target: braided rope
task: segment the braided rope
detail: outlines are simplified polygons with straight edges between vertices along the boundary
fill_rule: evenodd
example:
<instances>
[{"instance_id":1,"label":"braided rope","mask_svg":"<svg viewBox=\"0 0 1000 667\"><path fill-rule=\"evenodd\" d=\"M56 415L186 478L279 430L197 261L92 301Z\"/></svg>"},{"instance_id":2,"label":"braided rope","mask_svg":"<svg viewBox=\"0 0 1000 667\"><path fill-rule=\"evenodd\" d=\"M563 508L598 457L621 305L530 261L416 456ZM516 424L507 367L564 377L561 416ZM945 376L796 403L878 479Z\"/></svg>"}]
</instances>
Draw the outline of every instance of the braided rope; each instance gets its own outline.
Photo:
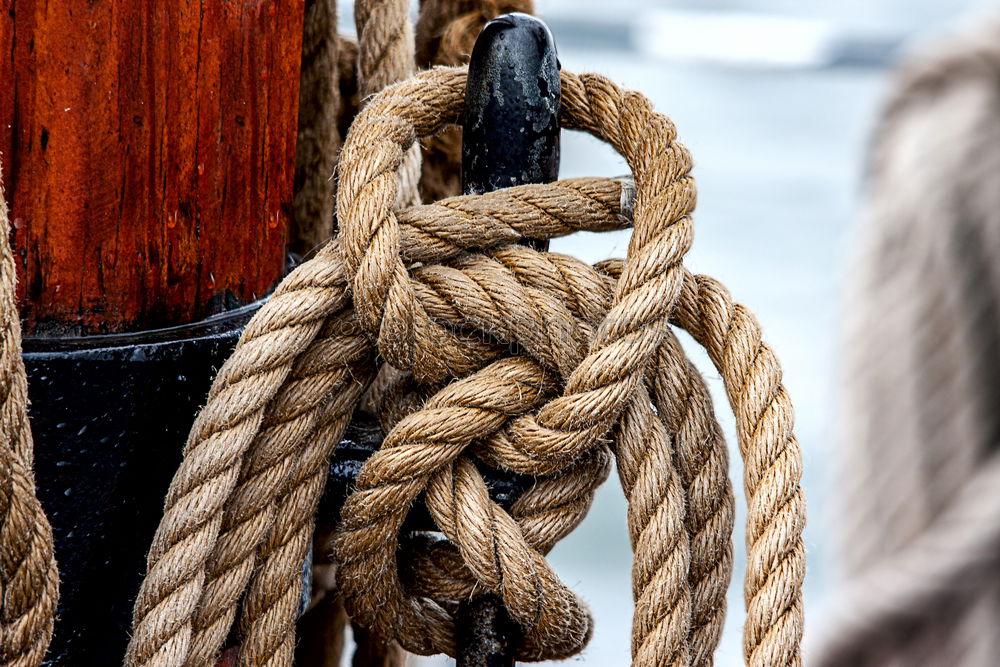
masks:
<instances>
[{"instance_id":1,"label":"braided rope","mask_svg":"<svg viewBox=\"0 0 1000 667\"><path fill-rule=\"evenodd\" d=\"M10 225L6 200L0 187L0 315L3 319L0 341L0 385L3 389L0 411L0 664L16 666L33 666L41 663L52 635L59 584L51 527L36 496L33 469L33 446L27 411L28 398L25 371L20 352L20 325L15 295L16 276L14 260L9 241Z\"/></svg>"},{"instance_id":2,"label":"braided rope","mask_svg":"<svg viewBox=\"0 0 1000 667\"><path fill-rule=\"evenodd\" d=\"M668 320L690 331L708 350L726 383L739 428L749 502L747 660L752 664L797 664L801 627L802 523L799 453L779 370L753 319L710 279L688 275L679 262L689 243L693 189L686 150L673 142L673 126L643 99L600 78L564 74L568 123L604 135L630 159L637 183L636 226L628 261L596 270L573 260L504 244L521 234L542 238L582 228L623 228L621 182L592 180L519 188L496 194L497 209L477 209L476 198L461 198L395 215L396 169L414 140L458 116L465 78L461 70L432 70L370 100L345 145L339 208L344 234L290 275L249 326L194 426L149 558L149 571L136 607L130 664L198 664L214 654L241 608L242 664L290 664L301 573L326 460L374 370L374 349L422 381L424 396L400 411L383 447L364 467L336 538L340 586L355 617L378 635L398 639L409 651L453 651L454 602L477 591L497 591L525 630L522 658L566 656L583 647L591 624L583 604L553 575L542 555L584 516L594 490L607 473L609 437L630 502L629 523L636 554L635 664L684 664L709 658L718 636L720 595L729 579L731 499L718 432L705 391L671 335ZM537 474L538 483L507 512L490 502L472 457ZM426 489L426 502L447 540L404 539L399 534L406 508ZM675 414L678 391L700 405L690 415ZM478 242L466 231L476 225L491 230ZM426 263L408 272L401 257ZM578 222L568 202L586 205ZM346 292L353 283L354 315Z\"/></svg>"}]
</instances>

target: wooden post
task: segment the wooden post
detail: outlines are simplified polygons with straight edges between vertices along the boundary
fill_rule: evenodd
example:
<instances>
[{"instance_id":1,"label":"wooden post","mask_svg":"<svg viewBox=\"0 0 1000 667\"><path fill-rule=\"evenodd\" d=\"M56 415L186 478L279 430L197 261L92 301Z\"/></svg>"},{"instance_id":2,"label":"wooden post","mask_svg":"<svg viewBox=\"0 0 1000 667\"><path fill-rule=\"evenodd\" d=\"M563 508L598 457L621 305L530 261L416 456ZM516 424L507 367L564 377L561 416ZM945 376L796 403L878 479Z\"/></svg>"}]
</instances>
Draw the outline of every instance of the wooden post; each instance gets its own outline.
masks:
<instances>
[{"instance_id":1,"label":"wooden post","mask_svg":"<svg viewBox=\"0 0 1000 667\"><path fill-rule=\"evenodd\" d=\"M190 322L265 295L282 276L293 183L303 11L303 0L0 0L0 158L3 162L3 183L11 210L19 274L19 295L26 336L65 336L140 330Z\"/></svg>"}]
</instances>

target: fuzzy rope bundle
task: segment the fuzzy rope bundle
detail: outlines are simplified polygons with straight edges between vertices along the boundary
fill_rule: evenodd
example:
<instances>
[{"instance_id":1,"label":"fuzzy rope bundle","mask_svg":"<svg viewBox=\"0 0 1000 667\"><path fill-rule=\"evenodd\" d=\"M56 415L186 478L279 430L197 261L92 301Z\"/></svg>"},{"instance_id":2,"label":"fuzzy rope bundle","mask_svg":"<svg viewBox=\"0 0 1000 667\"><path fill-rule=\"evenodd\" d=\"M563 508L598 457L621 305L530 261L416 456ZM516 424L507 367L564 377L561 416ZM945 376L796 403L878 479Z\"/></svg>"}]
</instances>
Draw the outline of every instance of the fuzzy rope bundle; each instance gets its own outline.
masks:
<instances>
[{"instance_id":1,"label":"fuzzy rope bundle","mask_svg":"<svg viewBox=\"0 0 1000 667\"><path fill-rule=\"evenodd\" d=\"M329 457L381 358L404 372L385 444L361 471L334 543L339 585L354 619L412 652L454 652L454 602L482 590L498 593L524 631L521 659L567 657L582 648L592 629L585 606L554 576L543 555L581 520L613 454L629 501L629 528L635 552L633 653L635 664L705 664L718 642L731 566L732 499L724 447L704 384L680 349L670 325L686 329L706 350L723 377L737 420L748 501L745 654L749 665L798 665L802 622L804 500L800 488L801 460L779 367L753 318L713 279L689 274L680 263L691 241L694 192L688 153L675 139L674 126L642 97L600 77L563 74L563 126L591 132L609 142L628 159L636 182L635 228L627 259L592 267L570 258L510 244L518 238L625 227L619 181L588 179L519 188L396 211L397 172L410 145L456 119L463 107L465 71L438 68L392 87L370 100L349 133L342 157L338 204L341 235L288 277L250 324L219 376L190 436L150 553L148 573L136 605L129 665L210 665L235 621L239 623L241 665L290 665L301 576ZM538 476L536 484L507 512L490 500L475 460ZM407 509L422 493L443 537L399 535Z\"/></svg>"},{"instance_id":2,"label":"fuzzy rope bundle","mask_svg":"<svg viewBox=\"0 0 1000 667\"><path fill-rule=\"evenodd\" d=\"M20 326L15 293L16 279L15 262L9 241L10 225L6 201L0 186L0 321L0 386L2 390L0 397L0 664L21 667L39 664L43 658L53 631L59 583L51 527L36 496L33 468L33 445L27 410L28 401L25 368L21 357Z\"/></svg>"}]
</instances>

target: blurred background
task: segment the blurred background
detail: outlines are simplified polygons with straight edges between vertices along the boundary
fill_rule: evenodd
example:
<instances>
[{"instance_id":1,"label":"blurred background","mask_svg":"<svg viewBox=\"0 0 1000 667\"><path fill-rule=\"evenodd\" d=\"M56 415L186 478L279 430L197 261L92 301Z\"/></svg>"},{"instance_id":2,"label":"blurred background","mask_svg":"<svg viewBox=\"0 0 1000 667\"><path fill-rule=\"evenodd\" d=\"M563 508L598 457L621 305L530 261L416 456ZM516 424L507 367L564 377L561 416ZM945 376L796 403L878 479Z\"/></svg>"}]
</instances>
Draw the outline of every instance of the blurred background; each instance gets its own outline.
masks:
<instances>
[{"instance_id":1,"label":"blurred background","mask_svg":"<svg viewBox=\"0 0 1000 667\"><path fill-rule=\"evenodd\" d=\"M806 538L810 561L806 587L807 635L820 624L835 574L836 525L830 505L835 435L840 317L849 252L858 227L867 141L885 96L892 67L913 44L943 31L964 15L987 12L995 3L978 0L844 0L833 3L804 3L793 0L615 0L537 0L536 9L554 32L563 67L575 72L595 71L642 92L677 123L680 138L693 152L699 194L695 245L686 262L691 269L722 279L738 300L755 312L781 361L796 410L798 436L805 452L805 489L810 510ZM614 475L599 493L587 520L555 549L550 557L561 577L591 604L597 627L588 649L574 661L589 665L628 665L631 600L624 498ZM687 347L710 382L729 443L738 503L735 568L725 635L716 662L720 665L742 665L740 633L743 621L742 582L744 500L732 421L718 375L694 344ZM564 132L561 176L616 175L628 172L623 160L590 136ZM628 234L579 235L553 242L552 249L592 261L626 254ZM442 657L414 660L419 665L449 665Z\"/></svg>"}]
</instances>

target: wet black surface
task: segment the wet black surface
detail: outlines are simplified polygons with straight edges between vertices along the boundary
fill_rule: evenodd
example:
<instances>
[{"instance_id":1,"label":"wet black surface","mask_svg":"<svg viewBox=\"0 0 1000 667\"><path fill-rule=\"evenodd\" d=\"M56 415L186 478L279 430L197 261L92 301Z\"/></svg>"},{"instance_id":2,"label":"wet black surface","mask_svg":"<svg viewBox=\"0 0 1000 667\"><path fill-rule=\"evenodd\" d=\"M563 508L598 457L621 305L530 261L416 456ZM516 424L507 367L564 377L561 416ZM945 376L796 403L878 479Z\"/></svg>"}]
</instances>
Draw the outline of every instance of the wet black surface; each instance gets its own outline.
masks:
<instances>
[{"instance_id":1,"label":"wet black surface","mask_svg":"<svg viewBox=\"0 0 1000 667\"><path fill-rule=\"evenodd\" d=\"M145 557L161 515L168 486L181 459L182 449L197 410L204 404L215 373L234 348L242 329L256 309L256 305L199 324L144 333L64 339L28 339L23 346L31 404L29 411L35 443L35 465L38 494L52 526L61 581L58 618L46 665L120 665L126 647L133 603L145 569Z\"/></svg>"},{"instance_id":2,"label":"wet black surface","mask_svg":"<svg viewBox=\"0 0 1000 667\"><path fill-rule=\"evenodd\" d=\"M480 193L522 184L551 181L558 175L560 130L558 120L561 98L558 60L552 35L542 22L526 15L514 13L499 17L487 23L477 40L470 61L463 132L463 188L466 193Z\"/></svg>"},{"instance_id":3,"label":"wet black surface","mask_svg":"<svg viewBox=\"0 0 1000 667\"><path fill-rule=\"evenodd\" d=\"M470 59L463 130L463 189L466 194L475 194L522 184L550 182L558 178L560 158L560 127L561 85L556 47L551 32L542 21L524 14L514 13L498 17L486 24L477 39ZM509 616L499 596L489 593L461 602L458 615L458 666L463 667L506 667L514 663L520 628ZM514 476L490 477L492 488L518 481ZM525 243L539 250L547 250L548 242L528 238Z\"/></svg>"}]
</instances>

